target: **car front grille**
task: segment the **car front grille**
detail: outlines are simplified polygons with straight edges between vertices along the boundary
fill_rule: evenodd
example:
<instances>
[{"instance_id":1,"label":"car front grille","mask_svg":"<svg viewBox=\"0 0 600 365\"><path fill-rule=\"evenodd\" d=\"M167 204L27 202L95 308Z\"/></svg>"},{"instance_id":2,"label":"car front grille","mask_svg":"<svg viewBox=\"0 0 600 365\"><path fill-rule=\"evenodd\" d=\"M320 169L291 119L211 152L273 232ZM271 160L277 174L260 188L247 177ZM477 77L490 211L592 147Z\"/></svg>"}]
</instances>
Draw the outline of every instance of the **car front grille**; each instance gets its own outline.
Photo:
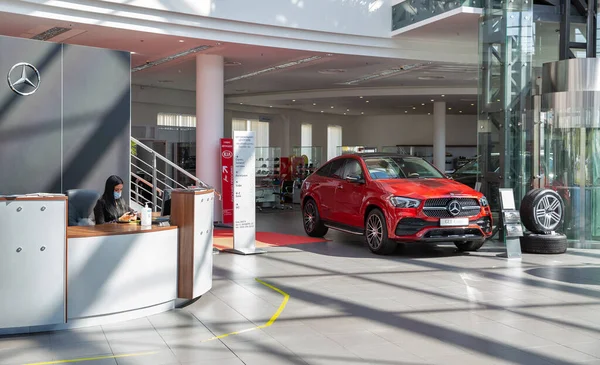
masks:
<instances>
[{"instance_id":1,"label":"car front grille","mask_svg":"<svg viewBox=\"0 0 600 365\"><path fill-rule=\"evenodd\" d=\"M477 199L469 198L438 198L426 200L423 209L423 213L427 216L437 218L448 218L469 217L478 215L481 209ZM447 206L452 201L456 201L460 206L461 210L457 215L453 215L448 211Z\"/></svg>"}]
</instances>

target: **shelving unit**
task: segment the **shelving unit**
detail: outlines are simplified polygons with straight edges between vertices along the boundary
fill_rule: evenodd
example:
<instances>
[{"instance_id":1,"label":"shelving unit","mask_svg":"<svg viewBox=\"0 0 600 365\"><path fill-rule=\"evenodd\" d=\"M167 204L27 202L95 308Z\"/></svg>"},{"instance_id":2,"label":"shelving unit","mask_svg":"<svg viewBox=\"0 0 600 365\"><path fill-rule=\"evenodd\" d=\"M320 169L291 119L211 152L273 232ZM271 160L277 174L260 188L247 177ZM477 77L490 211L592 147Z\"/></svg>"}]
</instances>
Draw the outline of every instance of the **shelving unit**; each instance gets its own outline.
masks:
<instances>
[{"instance_id":1,"label":"shelving unit","mask_svg":"<svg viewBox=\"0 0 600 365\"><path fill-rule=\"evenodd\" d=\"M256 202L259 207L276 204L278 200L276 193L278 189L278 182L280 175L281 149L280 147L255 147L256 181Z\"/></svg>"}]
</instances>

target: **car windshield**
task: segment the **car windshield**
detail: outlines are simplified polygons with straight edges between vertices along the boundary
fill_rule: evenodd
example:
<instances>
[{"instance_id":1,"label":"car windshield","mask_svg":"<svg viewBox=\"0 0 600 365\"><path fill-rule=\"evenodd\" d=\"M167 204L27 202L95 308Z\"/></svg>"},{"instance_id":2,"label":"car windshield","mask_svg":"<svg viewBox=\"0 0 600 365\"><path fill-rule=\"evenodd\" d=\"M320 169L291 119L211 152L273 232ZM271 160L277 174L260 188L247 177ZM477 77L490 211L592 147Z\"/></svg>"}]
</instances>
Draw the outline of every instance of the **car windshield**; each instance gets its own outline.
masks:
<instances>
[{"instance_id":1,"label":"car windshield","mask_svg":"<svg viewBox=\"0 0 600 365\"><path fill-rule=\"evenodd\" d=\"M364 160L371 178L375 180L386 179L411 178L445 178L442 174L426 161L417 157L405 157L383 156L381 157L373 157L365 158Z\"/></svg>"},{"instance_id":2,"label":"car windshield","mask_svg":"<svg viewBox=\"0 0 600 365\"><path fill-rule=\"evenodd\" d=\"M454 174L469 175L474 175L478 174L479 170L478 167L478 163L477 159L467 163L455 171Z\"/></svg>"}]
</instances>

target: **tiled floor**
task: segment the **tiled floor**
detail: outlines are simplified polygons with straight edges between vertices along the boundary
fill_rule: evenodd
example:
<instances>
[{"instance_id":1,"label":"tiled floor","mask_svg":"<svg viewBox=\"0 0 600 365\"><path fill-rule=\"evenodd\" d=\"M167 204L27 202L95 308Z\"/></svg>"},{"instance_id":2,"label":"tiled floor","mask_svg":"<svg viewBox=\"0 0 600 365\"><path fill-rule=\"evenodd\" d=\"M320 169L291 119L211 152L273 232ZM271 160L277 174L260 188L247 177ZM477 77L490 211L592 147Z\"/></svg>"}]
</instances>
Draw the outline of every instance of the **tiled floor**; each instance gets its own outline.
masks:
<instances>
[{"instance_id":1,"label":"tiled floor","mask_svg":"<svg viewBox=\"0 0 600 365\"><path fill-rule=\"evenodd\" d=\"M165 364L267 365L272 364L371 364L375 365L410 364L600 364L600 250L569 250L568 254L554 256L524 255L522 262L510 262L496 256L500 250L489 245L477 253L460 254L451 246L434 247L404 247L391 257L375 257L364 247L360 238L333 232L328 235L332 242L270 249L268 254L246 257L223 253L215 256L215 279L212 291L187 308L117 325L30 336L0 338L0 365L18 364L130 354L139 356L109 358L85 362L91 365L126 364L154 365ZM300 215L296 212L259 215L259 229L302 235ZM255 327L266 323L277 310L284 298L281 294L257 282L257 277L289 294L289 302L275 323L269 327L213 340L214 336Z\"/></svg>"}]
</instances>

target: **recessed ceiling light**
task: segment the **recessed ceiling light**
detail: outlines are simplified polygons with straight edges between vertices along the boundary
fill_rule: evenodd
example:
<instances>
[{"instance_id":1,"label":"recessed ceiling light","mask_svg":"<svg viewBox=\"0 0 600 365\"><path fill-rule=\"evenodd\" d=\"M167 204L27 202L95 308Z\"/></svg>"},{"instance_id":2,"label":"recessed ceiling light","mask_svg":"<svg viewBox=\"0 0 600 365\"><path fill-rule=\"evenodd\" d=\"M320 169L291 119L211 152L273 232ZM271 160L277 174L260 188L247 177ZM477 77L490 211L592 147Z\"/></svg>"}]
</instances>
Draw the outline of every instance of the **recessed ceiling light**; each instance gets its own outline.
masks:
<instances>
[{"instance_id":1,"label":"recessed ceiling light","mask_svg":"<svg viewBox=\"0 0 600 365\"><path fill-rule=\"evenodd\" d=\"M450 108L449 106L448 110L452 110L451 106Z\"/></svg>"},{"instance_id":2,"label":"recessed ceiling light","mask_svg":"<svg viewBox=\"0 0 600 365\"><path fill-rule=\"evenodd\" d=\"M386 70L382 71L372 74L366 75L357 79L344 82L337 84L346 85L352 85L357 84L375 79L390 77L399 74L408 72L416 68L420 68L425 66L425 64L410 64L412 65L407 65L396 67Z\"/></svg>"},{"instance_id":3,"label":"recessed ceiling light","mask_svg":"<svg viewBox=\"0 0 600 365\"><path fill-rule=\"evenodd\" d=\"M335 107L333 106L329 107L332 109Z\"/></svg>"},{"instance_id":4,"label":"recessed ceiling light","mask_svg":"<svg viewBox=\"0 0 600 365\"><path fill-rule=\"evenodd\" d=\"M441 95L441 97L445 97L445 95Z\"/></svg>"},{"instance_id":5,"label":"recessed ceiling light","mask_svg":"<svg viewBox=\"0 0 600 365\"><path fill-rule=\"evenodd\" d=\"M431 102L434 102L434 99L431 99Z\"/></svg>"},{"instance_id":6,"label":"recessed ceiling light","mask_svg":"<svg viewBox=\"0 0 600 365\"><path fill-rule=\"evenodd\" d=\"M422 106L426 105L424 104L426 103L422 103Z\"/></svg>"},{"instance_id":7,"label":"recessed ceiling light","mask_svg":"<svg viewBox=\"0 0 600 365\"><path fill-rule=\"evenodd\" d=\"M443 76L421 76L417 78L420 80L434 80L445 79L445 77Z\"/></svg>"},{"instance_id":8,"label":"recessed ceiling light","mask_svg":"<svg viewBox=\"0 0 600 365\"><path fill-rule=\"evenodd\" d=\"M316 106L318 104L314 103L313 102L313 106Z\"/></svg>"},{"instance_id":9,"label":"recessed ceiling light","mask_svg":"<svg viewBox=\"0 0 600 365\"><path fill-rule=\"evenodd\" d=\"M269 106L271 108L274 106Z\"/></svg>"},{"instance_id":10,"label":"recessed ceiling light","mask_svg":"<svg viewBox=\"0 0 600 365\"><path fill-rule=\"evenodd\" d=\"M294 100L293 98L292 102L296 102L295 98Z\"/></svg>"},{"instance_id":11,"label":"recessed ceiling light","mask_svg":"<svg viewBox=\"0 0 600 365\"><path fill-rule=\"evenodd\" d=\"M366 103L369 103L369 100L366 100Z\"/></svg>"},{"instance_id":12,"label":"recessed ceiling light","mask_svg":"<svg viewBox=\"0 0 600 365\"><path fill-rule=\"evenodd\" d=\"M361 112L361 114L364 114L364 112Z\"/></svg>"},{"instance_id":13,"label":"recessed ceiling light","mask_svg":"<svg viewBox=\"0 0 600 365\"><path fill-rule=\"evenodd\" d=\"M431 115L431 113L428 113L428 115Z\"/></svg>"},{"instance_id":14,"label":"recessed ceiling light","mask_svg":"<svg viewBox=\"0 0 600 365\"><path fill-rule=\"evenodd\" d=\"M159 65L164 63L169 62L182 57L188 56L188 55L203 51L207 49L211 48L211 46L203 45L205 46L200 46L169 56L137 66L132 68L131 72L135 72Z\"/></svg>"},{"instance_id":15,"label":"recessed ceiling light","mask_svg":"<svg viewBox=\"0 0 600 365\"><path fill-rule=\"evenodd\" d=\"M459 111L459 113L462 113L462 111Z\"/></svg>"},{"instance_id":16,"label":"recessed ceiling light","mask_svg":"<svg viewBox=\"0 0 600 365\"><path fill-rule=\"evenodd\" d=\"M416 110L416 107L411 108L414 110Z\"/></svg>"},{"instance_id":17,"label":"recessed ceiling light","mask_svg":"<svg viewBox=\"0 0 600 365\"><path fill-rule=\"evenodd\" d=\"M241 62L231 61L227 61L223 64L228 67L235 66L240 66L241 64Z\"/></svg>"},{"instance_id":18,"label":"recessed ceiling light","mask_svg":"<svg viewBox=\"0 0 600 365\"><path fill-rule=\"evenodd\" d=\"M349 110L351 109L347 109L347 112L351 111Z\"/></svg>"},{"instance_id":19,"label":"recessed ceiling light","mask_svg":"<svg viewBox=\"0 0 600 365\"><path fill-rule=\"evenodd\" d=\"M181 40L180 38L179 43L181 43L185 42L182 38Z\"/></svg>"},{"instance_id":20,"label":"recessed ceiling light","mask_svg":"<svg viewBox=\"0 0 600 365\"><path fill-rule=\"evenodd\" d=\"M472 103L471 106L474 106L476 104Z\"/></svg>"},{"instance_id":21,"label":"recessed ceiling light","mask_svg":"<svg viewBox=\"0 0 600 365\"><path fill-rule=\"evenodd\" d=\"M216 42L217 47L218 46L222 45L222 43L220 42Z\"/></svg>"},{"instance_id":22,"label":"recessed ceiling light","mask_svg":"<svg viewBox=\"0 0 600 365\"><path fill-rule=\"evenodd\" d=\"M363 99L363 96L358 97L361 99Z\"/></svg>"},{"instance_id":23,"label":"recessed ceiling light","mask_svg":"<svg viewBox=\"0 0 600 365\"><path fill-rule=\"evenodd\" d=\"M347 113L342 113L345 115L347 115Z\"/></svg>"},{"instance_id":24,"label":"recessed ceiling light","mask_svg":"<svg viewBox=\"0 0 600 365\"><path fill-rule=\"evenodd\" d=\"M406 110L405 109L404 114L407 114L408 112L408 110Z\"/></svg>"},{"instance_id":25,"label":"recessed ceiling light","mask_svg":"<svg viewBox=\"0 0 600 365\"><path fill-rule=\"evenodd\" d=\"M226 83L240 80L261 75L262 74L287 68L311 62L316 61L322 58L321 56L313 56L307 58L301 59L270 67L239 76L231 78L225 81Z\"/></svg>"},{"instance_id":26,"label":"recessed ceiling light","mask_svg":"<svg viewBox=\"0 0 600 365\"><path fill-rule=\"evenodd\" d=\"M242 105L244 104L240 102L239 104Z\"/></svg>"},{"instance_id":27,"label":"recessed ceiling light","mask_svg":"<svg viewBox=\"0 0 600 365\"><path fill-rule=\"evenodd\" d=\"M318 73L325 74L337 74L346 72L346 70L344 69L326 69L322 70L319 70Z\"/></svg>"},{"instance_id":28,"label":"recessed ceiling light","mask_svg":"<svg viewBox=\"0 0 600 365\"><path fill-rule=\"evenodd\" d=\"M137 54L137 53L133 51L131 52L129 53L131 54Z\"/></svg>"},{"instance_id":29,"label":"recessed ceiling light","mask_svg":"<svg viewBox=\"0 0 600 365\"><path fill-rule=\"evenodd\" d=\"M324 113L324 111L321 111L321 113Z\"/></svg>"}]
</instances>

